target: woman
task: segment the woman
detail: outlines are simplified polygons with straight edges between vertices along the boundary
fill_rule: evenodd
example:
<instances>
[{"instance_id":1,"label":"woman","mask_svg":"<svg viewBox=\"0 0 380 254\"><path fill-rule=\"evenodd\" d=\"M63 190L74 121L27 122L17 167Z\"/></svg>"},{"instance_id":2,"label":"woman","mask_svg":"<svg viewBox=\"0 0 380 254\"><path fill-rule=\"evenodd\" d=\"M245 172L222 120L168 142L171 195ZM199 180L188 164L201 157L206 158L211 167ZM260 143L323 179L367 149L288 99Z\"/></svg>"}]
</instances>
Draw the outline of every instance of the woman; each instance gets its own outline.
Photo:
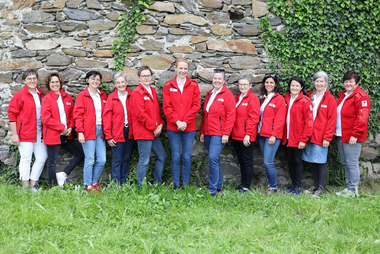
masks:
<instances>
[{"instance_id":1,"label":"woman","mask_svg":"<svg viewBox=\"0 0 380 254\"><path fill-rule=\"evenodd\" d=\"M236 99L236 118L232 133L233 144L239 161L241 173L241 184L236 188L239 192L244 193L250 189L253 175L253 159L252 155L253 151L253 144L256 140L257 132L257 126L260 117L259 112L260 105L259 100L256 95L251 92L252 83L249 75L243 75L238 79L238 83L240 92Z\"/></svg>"},{"instance_id":2,"label":"woman","mask_svg":"<svg viewBox=\"0 0 380 254\"><path fill-rule=\"evenodd\" d=\"M370 98L359 86L360 77L355 71L349 71L344 74L343 79L345 90L340 93L337 102L337 118L336 122L335 135L337 138L337 145L341 160L345 170L346 180L347 187L342 192L338 192L337 195L353 196L359 184L360 179L359 160L362 144L367 138L368 119L371 106Z\"/></svg>"},{"instance_id":3,"label":"woman","mask_svg":"<svg viewBox=\"0 0 380 254\"><path fill-rule=\"evenodd\" d=\"M161 107L155 89L150 85L152 81L152 70L147 66L141 66L138 70L138 77L140 82L138 86L132 93L131 100L133 111L133 122L132 122L134 133L134 137L137 141L139 154L139 160L136 171L137 171L137 183L138 187L141 187L150 158L151 150L157 156L157 160L155 164L154 175L154 183L161 183L164 166L167 155L162 144L159 136L165 123L163 121L160 109Z\"/></svg>"},{"instance_id":4,"label":"woman","mask_svg":"<svg viewBox=\"0 0 380 254\"><path fill-rule=\"evenodd\" d=\"M221 191L222 187L223 179L220 157L221 152L224 146L227 142L235 121L235 101L232 93L225 85L225 75L224 70L215 68L212 81L214 88L207 93L204 104L202 119L200 141L206 143L206 147L208 151L209 179L209 191L213 197L217 191Z\"/></svg>"},{"instance_id":5,"label":"woman","mask_svg":"<svg viewBox=\"0 0 380 254\"><path fill-rule=\"evenodd\" d=\"M312 103L309 97L305 96L302 91L305 87L304 81L298 77L292 77L289 82L288 86L289 92L285 95L286 111L287 112L286 119L286 123L284 126L284 134L286 138L282 138L282 144L286 145L286 155L288 162L289 171L292 183L285 191L287 193L293 193L294 196L299 196L301 193L301 182L303 170L302 154L307 142L311 136L313 131L313 112Z\"/></svg>"},{"instance_id":6,"label":"woman","mask_svg":"<svg viewBox=\"0 0 380 254\"><path fill-rule=\"evenodd\" d=\"M8 113L12 134L12 143L18 147L20 154L20 161L19 165L20 179L24 187L29 187L33 192L37 192L38 188L37 184L47 158L47 151L42 139L41 103L44 94L41 89L37 86L38 78L37 70L29 69L23 73L22 78L25 85L23 89L17 92L12 98L9 104ZM30 166L33 153L36 158L31 171Z\"/></svg>"},{"instance_id":7,"label":"woman","mask_svg":"<svg viewBox=\"0 0 380 254\"><path fill-rule=\"evenodd\" d=\"M41 113L42 117L44 142L47 147L48 158L47 161L47 169L50 187L56 186L58 181L58 186L63 186L64 183L67 177L71 172L84 158L84 154L82 148L73 138L72 131L74 127L73 109L74 105L72 97L61 89L62 87L62 78L60 74L56 73L52 73L47 76L45 83L46 86L50 92L45 96L42 102ZM64 171L56 174L55 169L57 163L59 152L61 147L74 155L74 157L65 168Z\"/></svg>"},{"instance_id":8,"label":"woman","mask_svg":"<svg viewBox=\"0 0 380 254\"><path fill-rule=\"evenodd\" d=\"M170 144L172 159L171 164L172 176L175 190L180 188L180 177L181 173L180 166L180 162L182 157L182 178L183 188L189 185L191 168L191 154L196 128L196 116L200 108L200 91L197 81L189 78L187 76L190 64L185 58L180 58L176 61L175 70L177 74L173 79L165 83L163 91L163 109L167 119L167 132ZM181 146L182 148L182 156L181 153Z\"/></svg>"},{"instance_id":9,"label":"woman","mask_svg":"<svg viewBox=\"0 0 380 254\"><path fill-rule=\"evenodd\" d=\"M83 91L79 93L76 99L74 110L74 115L76 131L78 132L78 140L82 145L85 157L83 172L84 176L84 184L88 193L93 191L99 193L101 190L98 180L103 170L106 160L106 146L103 133L103 123L102 112L104 112L104 108L107 101L107 95L102 91L97 88L100 86L102 79L102 74L97 71L91 71L87 73L85 78L88 85ZM95 157L96 155L96 162L94 166Z\"/></svg>"},{"instance_id":10,"label":"woman","mask_svg":"<svg viewBox=\"0 0 380 254\"><path fill-rule=\"evenodd\" d=\"M309 92L308 95L313 104L313 116L314 124L313 133L310 140L307 143L307 147L304 149L302 159L312 164L312 169L314 180L314 186L312 186L303 193L311 193L315 197L321 196L324 192L324 188L327 171L326 161L327 161L328 148L333 137L335 129L336 119L336 102L334 96L328 92L328 76L325 72L321 71L312 76L315 88L314 91Z\"/></svg>"},{"instance_id":11,"label":"woman","mask_svg":"<svg viewBox=\"0 0 380 254\"><path fill-rule=\"evenodd\" d=\"M113 156L111 178L118 184L125 184L129 174L129 169L130 159L132 154L134 142L131 128L132 122L131 97L131 92L127 86L128 84L127 77L124 72L119 72L114 75L114 82L116 89L114 92L109 95L103 115L104 121L104 132L106 140L111 147Z\"/></svg>"},{"instance_id":12,"label":"woman","mask_svg":"<svg viewBox=\"0 0 380 254\"><path fill-rule=\"evenodd\" d=\"M258 127L258 134L259 132L258 141L263 157L266 173L268 180L268 188L265 192L265 196L271 193L277 193L277 172L274 163L274 159L282 138L283 138L283 130L285 121L286 109L284 98L280 95L281 89L278 77L274 74L268 74L263 79L260 91L263 96L260 108L260 121Z\"/></svg>"}]
</instances>

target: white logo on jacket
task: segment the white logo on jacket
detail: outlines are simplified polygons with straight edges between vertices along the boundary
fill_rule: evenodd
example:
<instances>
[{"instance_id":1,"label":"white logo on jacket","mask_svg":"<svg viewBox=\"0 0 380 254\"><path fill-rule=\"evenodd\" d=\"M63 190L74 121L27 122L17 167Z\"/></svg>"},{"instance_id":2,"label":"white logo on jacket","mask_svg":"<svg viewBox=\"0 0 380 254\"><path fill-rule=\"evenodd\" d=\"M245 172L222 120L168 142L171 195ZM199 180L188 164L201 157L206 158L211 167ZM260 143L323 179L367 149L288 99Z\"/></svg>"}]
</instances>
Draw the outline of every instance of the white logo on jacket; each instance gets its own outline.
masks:
<instances>
[{"instance_id":1,"label":"white logo on jacket","mask_svg":"<svg viewBox=\"0 0 380 254\"><path fill-rule=\"evenodd\" d=\"M66 102L66 105L71 105L71 103L70 102Z\"/></svg>"},{"instance_id":2,"label":"white logo on jacket","mask_svg":"<svg viewBox=\"0 0 380 254\"><path fill-rule=\"evenodd\" d=\"M322 104L321 107L322 108L327 108L327 105Z\"/></svg>"},{"instance_id":3,"label":"white logo on jacket","mask_svg":"<svg viewBox=\"0 0 380 254\"><path fill-rule=\"evenodd\" d=\"M274 108L277 106L275 104L269 103L269 107L270 106Z\"/></svg>"},{"instance_id":4,"label":"white logo on jacket","mask_svg":"<svg viewBox=\"0 0 380 254\"><path fill-rule=\"evenodd\" d=\"M224 102L224 99L223 98L219 98L218 101Z\"/></svg>"},{"instance_id":5,"label":"white logo on jacket","mask_svg":"<svg viewBox=\"0 0 380 254\"><path fill-rule=\"evenodd\" d=\"M170 88L170 91L173 92L178 92L178 89L174 88Z\"/></svg>"},{"instance_id":6,"label":"white logo on jacket","mask_svg":"<svg viewBox=\"0 0 380 254\"><path fill-rule=\"evenodd\" d=\"M367 107L368 105L367 106L367 101L365 100L363 101L362 102L362 107Z\"/></svg>"},{"instance_id":7,"label":"white logo on jacket","mask_svg":"<svg viewBox=\"0 0 380 254\"><path fill-rule=\"evenodd\" d=\"M149 100L151 99L147 96L144 96L144 100Z\"/></svg>"},{"instance_id":8,"label":"white logo on jacket","mask_svg":"<svg viewBox=\"0 0 380 254\"><path fill-rule=\"evenodd\" d=\"M240 105L244 106L248 106L248 103L243 103Z\"/></svg>"},{"instance_id":9,"label":"white logo on jacket","mask_svg":"<svg viewBox=\"0 0 380 254\"><path fill-rule=\"evenodd\" d=\"M103 99L103 103L106 103L108 101L104 100Z\"/></svg>"}]
</instances>

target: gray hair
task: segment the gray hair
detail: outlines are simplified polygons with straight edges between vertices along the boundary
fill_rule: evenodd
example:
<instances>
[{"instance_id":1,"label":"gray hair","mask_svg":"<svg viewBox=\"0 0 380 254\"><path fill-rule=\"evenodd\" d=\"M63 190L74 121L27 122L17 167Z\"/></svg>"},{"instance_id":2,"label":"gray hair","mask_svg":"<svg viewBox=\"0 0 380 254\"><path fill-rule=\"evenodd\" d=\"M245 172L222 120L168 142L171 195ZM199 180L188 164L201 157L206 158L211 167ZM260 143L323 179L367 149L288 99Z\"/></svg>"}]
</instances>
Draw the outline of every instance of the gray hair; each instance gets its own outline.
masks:
<instances>
[{"instance_id":1,"label":"gray hair","mask_svg":"<svg viewBox=\"0 0 380 254\"><path fill-rule=\"evenodd\" d=\"M247 80L249 83L250 85L252 82L250 75L241 75L238 80L238 85L241 79L242 80Z\"/></svg>"},{"instance_id":2,"label":"gray hair","mask_svg":"<svg viewBox=\"0 0 380 254\"><path fill-rule=\"evenodd\" d=\"M314 74L313 78L313 82L317 79L323 77L326 82L326 87L328 90L329 86L329 79L327 73L326 73L323 71L318 71L318 72Z\"/></svg>"},{"instance_id":3,"label":"gray hair","mask_svg":"<svg viewBox=\"0 0 380 254\"><path fill-rule=\"evenodd\" d=\"M214 74L219 73L223 74L223 79L226 80L225 70L223 69L214 69L213 74L214 77Z\"/></svg>"},{"instance_id":4,"label":"gray hair","mask_svg":"<svg viewBox=\"0 0 380 254\"><path fill-rule=\"evenodd\" d=\"M127 76L124 72L118 72L114 75L113 80L113 82L117 82L115 81L120 77L124 77L126 81L128 81Z\"/></svg>"}]
</instances>

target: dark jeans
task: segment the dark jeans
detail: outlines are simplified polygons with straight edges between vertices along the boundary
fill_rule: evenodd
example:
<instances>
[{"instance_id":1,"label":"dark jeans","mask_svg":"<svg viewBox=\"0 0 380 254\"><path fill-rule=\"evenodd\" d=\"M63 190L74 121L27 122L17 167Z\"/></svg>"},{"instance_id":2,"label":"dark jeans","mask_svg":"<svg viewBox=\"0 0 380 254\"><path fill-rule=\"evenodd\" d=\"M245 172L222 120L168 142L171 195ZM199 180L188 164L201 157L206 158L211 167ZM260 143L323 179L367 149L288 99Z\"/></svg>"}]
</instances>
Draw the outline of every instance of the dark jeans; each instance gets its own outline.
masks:
<instances>
[{"instance_id":1,"label":"dark jeans","mask_svg":"<svg viewBox=\"0 0 380 254\"><path fill-rule=\"evenodd\" d=\"M49 180L50 187L57 186L56 172L55 169L57 163L58 157L61 147L74 155L74 157L65 168L64 171L69 176L71 172L84 158L84 154L81 146L78 142L73 139L68 140L66 136L61 136L61 145L47 145L47 151L48 155L47 162L47 169Z\"/></svg>"},{"instance_id":2,"label":"dark jeans","mask_svg":"<svg viewBox=\"0 0 380 254\"><path fill-rule=\"evenodd\" d=\"M314 187L319 189L324 190L325 182L327 174L327 168L326 163L320 164L316 163L312 163L312 168L314 180Z\"/></svg>"},{"instance_id":3,"label":"dark jeans","mask_svg":"<svg viewBox=\"0 0 380 254\"><path fill-rule=\"evenodd\" d=\"M128 178L129 172L129 168L130 160L132 153L133 149L134 141L133 139L128 139L129 129L128 127L124 127L124 134L125 142L118 142L116 143L116 147L111 147L113 156L112 167L111 178L117 183L126 183L126 179Z\"/></svg>"},{"instance_id":4,"label":"dark jeans","mask_svg":"<svg viewBox=\"0 0 380 254\"><path fill-rule=\"evenodd\" d=\"M286 147L286 155L288 162L289 171L291 179L293 185L297 187L301 187L301 183L303 172L303 160L302 162L303 149L299 149L296 147Z\"/></svg>"},{"instance_id":5,"label":"dark jeans","mask_svg":"<svg viewBox=\"0 0 380 254\"><path fill-rule=\"evenodd\" d=\"M250 188L253 176L253 159L252 155L253 151L253 146L252 142L247 148L243 143L243 141L233 140L234 147L237 155L240 166L242 180L241 182L243 187L248 188Z\"/></svg>"}]
</instances>

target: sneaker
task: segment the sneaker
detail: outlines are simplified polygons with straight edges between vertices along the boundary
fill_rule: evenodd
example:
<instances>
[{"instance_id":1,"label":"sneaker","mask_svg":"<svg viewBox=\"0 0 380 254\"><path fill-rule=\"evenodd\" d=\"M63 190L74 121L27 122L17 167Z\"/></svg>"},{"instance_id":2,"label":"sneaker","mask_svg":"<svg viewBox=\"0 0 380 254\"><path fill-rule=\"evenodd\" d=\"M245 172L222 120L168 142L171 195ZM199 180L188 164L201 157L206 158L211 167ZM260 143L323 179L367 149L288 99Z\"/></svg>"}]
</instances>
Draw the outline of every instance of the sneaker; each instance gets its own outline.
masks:
<instances>
[{"instance_id":1,"label":"sneaker","mask_svg":"<svg viewBox=\"0 0 380 254\"><path fill-rule=\"evenodd\" d=\"M100 193L100 189L99 191L93 184L90 188L86 188L86 191L89 193Z\"/></svg>"},{"instance_id":2,"label":"sneaker","mask_svg":"<svg viewBox=\"0 0 380 254\"><path fill-rule=\"evenodd\" d=\"M279 191L276 189L269 188L265 191L264 195L265 193L266 196L272 194L272 193L276 193Z\"/></svg>"},{"instance_id":3,"label":"sneaker","mask_svg":"<svg viewBox=\"0 0 380 254\"><path fill-rule=\"evenodd\" d=\"M323 190L319 189L318 189L313 193L312 197L320 198L319 197L325 192Z\"/></svg>"},{"instance_id":4,"label":"sneaker","mask_svg":"<svg viewBox=\"0 0 380 254\"><path fill-rule=\"evenodd\" d=\"M30 185L30 190L35 193L39 192L38 191L38 187L36 183L35 185L31 186Z\"/></svg>"},{"instance_id":5,"label":"sneaker","mask_svg":"<svg viewBox=\"0 0 380 254\"><path fill-rule=\"evenodd\" d=\"M293 194L293 196L300 196L301 195L301 191L300 187L294 187Z\"/></svg>"},{"instance_id":6,"label":"sneaker","mask_svg":"<svg viewBox=\"0 0 380 254\"><path fill-rule=\"evenodd\" d=\"M242 188L237 192L241 193L245 193L250 190L249 189L249 188L244 187L240 187Z\"/></svg>"},{"instance_id":7,"label":"sneaker","mask_svg":"<svg viewBox=\"0 0 380 254\"><path fill-rule=\"evenodd\" d=\"M98 181L95 185L92 186L95 187L98 191L99 189L99 194L102 189Z\"/></svg>"},{"instance_id":8,"label":"sneaker","mask_svg":"<svg viewBox=\"0 0 380 254\"><path fill-rule=\"evenodd\" d=\"M291 194L291 192L292 194L295 188L295 186L294 185L290 185L285 191L285 193Z\"/></svg>"},{"instance_id":9,"label":"sneaker","mask_svg":"<svg viewBox=\"0 0 380 254\"><path fill-rule=\"evenodd\" d=\"M56 173L56 176L58 184L60 187L64 187L63 186L66 180L67 176L64 175L64 172L58 172L60 173Z\"/></svg>"},{"instance_id":10,"label":"sneaker","mask_svg":"<svg viewBox=\"0 0 380 254\"><path fill-rule=\"evenodd\" d=\"M235 188L236 191L238 191L244 186L241 184L236 187Z\"/></svg>"},{"instance_id":11,"label":"sneaker","mask_svg":"<svg viewBox=\"0 0 380 254\"><path fill-rule=\"evenodd\" d=\"M220 189L217 189L217 192L222 192L224 190Z\"/></svg>"},{"instance_id":12,"label":"sneaker","mask_svg":"<svg viewBox=\"0 0 380 254\"><path fill-rule=\"evenodd\" d=\"M336 192L336 195L341 196L343 192L345 192L349 190L346 188L344 189L340 192Z\"/></svg>"},{"instance_id":13,"label":"sneaker","mask_svg":"<svg viewBox=\"0 0 380 254\"><path fill-rule=\"evenodd\" d=\"M345 189L341 192L338 192L337 194L338 196L347 197L354 197L355 195L355 193L351 191L350 192L347 188Z\"/></svg>"},{"instance_id":14,"label":"sneaker","mask_svg":"<svg viewBox=\"0 0 380 254\"><path fill-rule=\"evenodd\" d=\"M313 186L311 186L311 187L303 192L306 194L315 194L313 193L319 189L317 188L316 188Z\"/></svg>"}]
</instances>

